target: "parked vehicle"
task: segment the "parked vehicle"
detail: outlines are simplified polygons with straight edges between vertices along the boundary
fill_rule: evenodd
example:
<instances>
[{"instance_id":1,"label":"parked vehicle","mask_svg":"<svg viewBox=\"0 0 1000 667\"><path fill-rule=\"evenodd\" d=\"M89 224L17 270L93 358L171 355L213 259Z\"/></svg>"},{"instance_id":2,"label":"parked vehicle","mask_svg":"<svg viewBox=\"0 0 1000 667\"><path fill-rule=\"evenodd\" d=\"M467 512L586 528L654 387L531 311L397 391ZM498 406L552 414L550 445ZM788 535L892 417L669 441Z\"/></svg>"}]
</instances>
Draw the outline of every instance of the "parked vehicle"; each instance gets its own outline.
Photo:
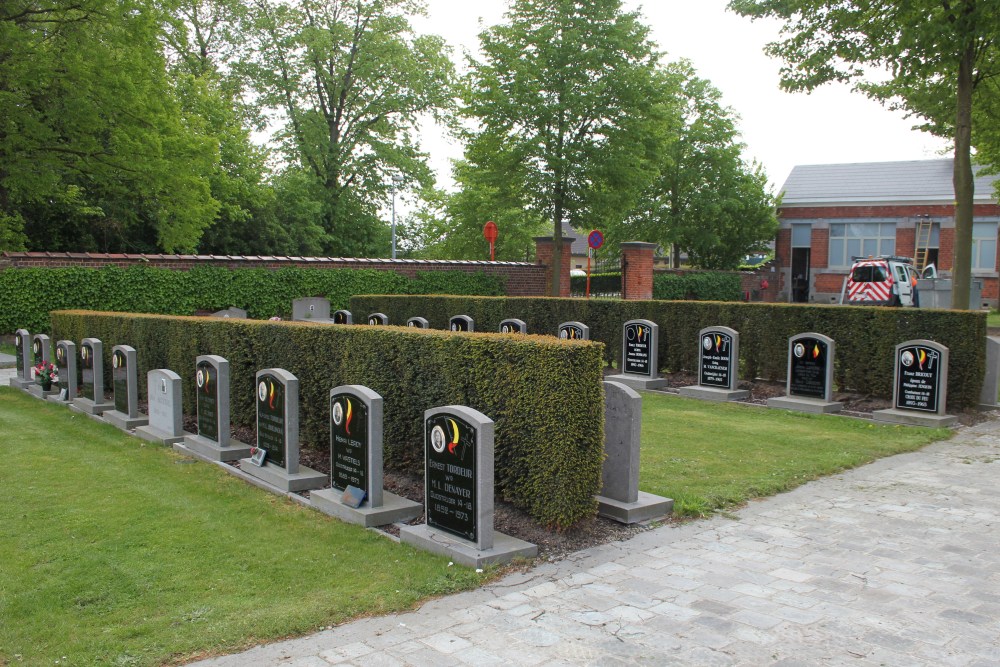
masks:
<instances>
[{"instance_id":1,"label":"parked vehicle","mask_svg":"<svg viewBox=\"0 0 1000 667\"><path fill-rule=\"evenodd\" d=\"M917 278L937 278L936 268L933 264L926 267L922 276L918 275L911 258L895 256L880 256L878 257L855 257L849 274L846 278L841 296L841 303L851 305L871 305L913 307L919 306L919 297L916 285Z\"/></svg>"}]
</instances>

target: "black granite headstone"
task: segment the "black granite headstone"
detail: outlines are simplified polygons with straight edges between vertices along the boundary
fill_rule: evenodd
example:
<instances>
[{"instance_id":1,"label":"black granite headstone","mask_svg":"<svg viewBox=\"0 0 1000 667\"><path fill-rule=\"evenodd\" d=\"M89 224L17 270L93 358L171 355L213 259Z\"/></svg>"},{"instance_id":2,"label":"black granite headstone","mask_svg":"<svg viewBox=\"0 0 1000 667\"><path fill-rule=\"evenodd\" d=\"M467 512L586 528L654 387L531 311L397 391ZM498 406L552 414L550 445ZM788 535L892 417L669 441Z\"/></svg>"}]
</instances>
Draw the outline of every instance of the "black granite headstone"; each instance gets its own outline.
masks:
<instances>
[{"instance_id":1,"label":"black granite headstone","mask_svg":"<svg viewBox=\"0 0 1000 667\"><path fill-rule=\"evenodd\" d=\"M99 399L95 399L94 391L95 375L94 361L95 357L94 350L89 342L84 341L81 345L80 360L80 395L85 398L91 401L99 400L103 401L103 396Z\"/></svg>"},{"instance_id":2,"label":"black granite headstone","mask_svg":"<svg viewBox=\"0 0 1000 667\"><path fill-rule=\"evenodd\" d=\"M579 322L565 322L559 325L558 333L558 337L562 339L589 339L589 327Z\"/></svg>"},{"instance_id":3,"label":"black granite headstone","mask_svg":"<svg viewBox=\"0 0 1000 667\"><path fill-rule=\"evenodd\" d=\"M799 337L792 342L789 376L788 395L827 400L827 391L828 381L827 372L829 356L829 347L825 341L812 337Z\"/></svg>"},{"instance_id":4,"label":"black granite headstone","mask_svg":"<svg viewBox=\"0 0 1000 667\"><path fill-rule=\"evenodd\" d=\"M656 353L656 338L653 334L652 323L643 321L630 321L625 324L624 331L623 373L647 376L653 376L657 370L651 366Z\"/></svg>"},{"instance_id":5,"label":"black granite headstone","mask_svg":"<svg viewBox=\"0 0 1000 667\"><path fill-rule=\"evenodd\" d=\"M449 329L454 332L469 332L474 331L474 320L470 317L466 315L456 315L449 319Z\"/></svg>"},{"instance_id":6,"label":"black granite headstone","mask_svg":"<svg viewBox=\"0 0 1000 667\"><path fill-rule=\"evenodd\" d=\"M477 470L475 428L455 415L437 414L425 421L427 520L427 525L470 541L477 541L477 520L476 476Z\"/></svg>"},{"instance_id":7,"label":"black granite headstone","mask_svg":"<svg viewBox=\"0 0 1000 667\"><path fill-rule=\"evenodd\" d=\"M733 355L734 349L732 336L725 331L702 331L700 372L699 383L704 386L728 389L732 387L734 360Z\"/></svg>"},{"instance_id":8,"label":"black granite headstone","mask_svg":"<svg viewBox=\"0 0 1000 667\"><path fill-rule=\"evenodd\" d=\"M331 483L334 488L344 491L349 485L367 490L369 473L367 469L368 453L368 409L364 402L349 394L339 394L331 398Z\"/></svg>"},{"instance_id":9,"label":"black granite headstone","mask_svg":"<svg viewBox=\"0 0 1000 667\"><path fill-rule=\"evenodd\" d=\"M114 401L115 410L128 416L129 410L128 366L126 356L121 350L114 350L112 357Z\"/></svg>"},{"instance_id":10,"label":"black granite headstone","mask_svg":"<svg viewBox=\"0 0 1000 667\"><path fill-rule=\"evenodd\" d=\"M286 467L286 437L285 386L278 378L270 374L263 374L258 377L257 396L257 447L267 451L266 460L281 467Z\"/></svg>"},{"instance_id":11,"label":"black granite headstone","mask_svg":"<svg viewBox=\"0 0 1000 667\"><path fill-rule=\"evenodd\" d=\"M348 325L353 323L352 313L347 310L336 310L333 315L333 320L335 324L348 324Z\"/></svg>"},{"instance_id":12,"label":"black granite headstone","mask_svg":"<svg viewBox=\"0 0 1000 667\"><path fill-rule=\"evenodd\" d=\"M896 387L896 409L924 411L934 413L938 412L941 387L941 377L943 365L941 352L929 346L917 344L898 348L897 352Z\"/></svg>"},{"instance_id":13,"label":"black granite headstone","mask_svg":"<svg viewBox=\"0 0 1000 667\"><path fill-rule=\"evenodd\" d=\"M207 361L202 361L196 364L196 400L198 435L215 442L219 442L219 426L218 419L219 397L218 393L219 385L218 370L213 364Z\"/></svg>"}]
</instances>

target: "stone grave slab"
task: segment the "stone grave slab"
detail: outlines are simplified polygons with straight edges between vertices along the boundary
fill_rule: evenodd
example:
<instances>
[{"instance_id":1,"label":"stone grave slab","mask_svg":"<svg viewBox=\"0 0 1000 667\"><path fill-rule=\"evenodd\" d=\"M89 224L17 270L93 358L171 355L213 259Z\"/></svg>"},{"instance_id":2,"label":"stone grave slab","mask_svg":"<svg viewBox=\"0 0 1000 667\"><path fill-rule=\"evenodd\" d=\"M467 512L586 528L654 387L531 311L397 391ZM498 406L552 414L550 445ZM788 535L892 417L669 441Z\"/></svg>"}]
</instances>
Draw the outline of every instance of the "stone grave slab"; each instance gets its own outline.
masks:
<instances>
[{"instance_id":1,"label":"stone grave slab","mask_svg":"<svg viewBox=\"0 0 1000 667\"><path fill-rule=\"evenodd\" d=\"M749 397L749 391L736 389L739 377L738 369L739 359L739 333L729 327L718 326L703 328L699 333L699 368L697 385L679 388L679 395L704 400L722 402L743 400Z\"/></svg>"},{"instance_id":2,"label":"stone grave slab","mask_svg":"<svg viewBox=\"0 0 1000 667\"><path fill-rule=\"evenodd\" d=\"M248 319L248 314L246 310L234 307L231 307L226 309L218 311L212 314L212 317L227 319Z\"/></svg>"},{"instance_id":3,"label":"stone grave slab","mask_svg":"<svg viewBox=\"0 0 1000 667\"><path fill-rule=\"evenodd\" d=\"M141 416L138 411L138 367L136 350L129 345L115 345L112 350L112 365L114 404L114 409L103 412L102 417L108 422L122 430L131 431L140 426L148 424L148 418Z\"/></svg>"},{"instance_id":4,"label":"stone grave slab","mask_svg":"<svg viewBox=\"0 0 1000 667\"><path fill-rule=\"evenodd\" d=\"M947 347L929 340L917 339L898 344L895 349L893 393L893 408L872 412L873 421L899 424L930 427L948 427L957 423L957 417L946 414L949 351Z\"/></svg>"},{"instance_id":5,"label":"stone grave slab","mask_svg":"<svg viewBox=\"0 0 1000 667\"><path fill-rule=\"evenodd\" d=\"M621 383L605 381L605 459L602 471L602 490L597 497L599 514L621 523L632 524L665 516L672 512L674 500L639 491L641 420L642 398L636 391Z\"/></svg>"},{"instance_id":6,"label":"stone grave slab","mask_svg":"<svg viewBox=\"0 0 1000 667\"><path fill-rule=\"evenodd\" d=\"M490 563L505 563L516 557L534 557L537 553L536 545L494 531L494 426L493 421L474 409L464 406L445 406L425 411L425 523L416 526L400 525L400 540L419 548L448 557L461 564L477 568Z\"/></svg>"},{"instance_id":7,"label":"stone grave slab","mask_svg":"<svg viewBox=\"0 0 1000 667\"><path fill-rule=\"evenodd\" d=\"M251 453L251 446L231 438L230 407L230 366L228 360L218 355L201 355L196 358L195 371L195 399L197 414L198 434L185 434L183 442L174 445L175 450L190 453L205 460L229 462L249 457Z\"/></svg>"},{"instance_id":8,"label":"stone grave slab","mask_svg":"<svg viewBox=\"0 0 1000 667\"><path fill-rule=\"evenodd\" d=\"M15 359L16 375L9 380L9 386L24 390L26 390L33 384L33 378L31 370L33 366L31 352L31 334L25 329L17 329L15 333Z\"/></svg>"},{"instance_id":9,"label":"stone grave slab","mask_svg":"<svg viewBox=\"0 0 1000 667\"><path fill-rule=\"evenodd\" d=\"M449 323L449 329L454 332L474 332L474 320L470 316L464 315L457 315L450 318Z\"/></svg>"},{"instance_id":10,"label":"stone grave slab","mask_svg":"<svg viewBox=\"0 0 1000 667\"><path fill-rule=\"evenodd\" d=\"M77 350L76 345L73 341L65 340L59 340L55 348L55 360L59 380L57 393L47 398L61 402L70 402L78 395L79 379L79 369L77 361Z\"/></svg>"},{"instance_id":11,"label":"stone grave slab","mask_svg":"<svg viewBox=\"0 0 1000 667\"><path fill-rule=\"evenodd\" d=\"M809 332L796 335L789 338L787 369L786 396L776 397L767 400L767 407L811 413L832 413L840 411L844 405L840 402L832 401L832 387L835 353L835 342L830 338L821 334Z\"/></svg>"},{"instance_id":12,"label":"stone grave slab","mask_svg":"<svg viewBox=\"0 0 1000 667\"><path fill-rule=\"evenodd\" d=\"M330 322L330 304L328 299L316 297L293 299L292 308L292 320L297 321Z\"/></svg>"},{"instance_id":13,"label":"stone grave slab","mask_svg":"<svg viewBox=\"0 0 1000 667\"><path fill-rule=\"evenodd\" d=\"M499 325L499 332L507 334L527 334L527 325L523 320L515 318L507 318L509 319L502 320Z\"/></svg>"},{"instance_id":14,"label":"stone grave slab","mask_svg":"<svg viewBox=\"0 0 1000 667\"><path fill-rule=\"evenodd\" d=\"M336 324L343 324L348 325L353 324L353 319L352 314L349 310L345 310L341 309L334 312L333 317L333 322Z\"/></svg>"},{"instance_id":15,"label":"stone grave slab","mask_svg":"<svg viewBox=\"0 0 1000 667\"><path fill-rule=\"evenodd\" d=\"M85 338L81 341L80 360L80 386L79 395L71 402L71 408L86 414L97 416L113 409L115 405L105 399L103 349L103 344L101 340L96 338Z\"/></svg>"},{"instance_id":16,"label":"stone grave slab","mask_svg":"<svg viewBox=\"0 0 1000 667\"><path fill-rule=\"evenodd\" d=\"M389 320L388 316L380 312L369 314L366 320L368 325L373 326L386 326L389 324Z\"/></svg>"},{"instance_id":17,"label":"stone grave slab","mask_svg":"<svg viewBox=\"0 0 1000 667\"><path fill-rule=\"evenodd\" d=\"M330 390L331 488L310 492L310 503L319 510L347 522L369 527L414 519L424 511L420 504L383 490L383 399L379 394L362 385L343 385ZM347 487L359 488L364 495L360 505L354 507L344 502Z\"/></svg>"},{"instance_id":18,"label":"stone grave slab","mask_svg":"<svg viewBox=\"0 0 1000 667\"><path fill-rule=\"evenodd\" d=\"M50 337L44 334L35 334L32 338L32 365L31 372L33 379L32 383L28 388L29 393L36 397L44 400L48 397L59 393L59 388L54 382L49 389L45 390L39 383L37 377L35 377L35 367L43 363L47 364L52 362L51 357L51 344Z\"/></svg>"},{"instance_id":19,"label":"stone grave slab","mask_svg":"<svg viewBox=\"0 0 1000 667\"><path fill-rule=\"evenodd\" d=\"M578 321L569 321L561 323L558 327L557 336L562 339L579 339L590 340L590 327Z\"/></svg>"},{"instance_id":20,"label":"stone grave slab","mask_svg":"<svg viewBox=\"0 0 1000 667\"><path fill-rule=\"evenodd\" d=\"M148 416L149 424L135 428L135 435L145 440L170 445L181 442L184 438L182 408L182 381L179 375L168 369L154 369L147 372Z\"/></svg>"},{"instance_id":21,"label":"stone grave slab","mask_svg":"<svg viewBox=\"0 0 1000 667\"><path fill-rule=\"evenodd\" d=\"M430 328L429 322L426 318L420 317L412 317L407 320L406 326L411 328L428 329Z\"/></svg>"},{"instance_id":22,"label":"stone grave slab","mask_svg":"<svg viewBox=\"0 0 1000 667\"><path fill-rule=\"evenodd\" d=\"M299 464L299 380L286 370L278 368L260 370L256 375L257 442L250 458L240 459L240 468L243 472L285 492L295 492L323 488L328 476ZM266 458L259 464L252 459L261 449Z\"/></svg>"},{"instance_id":23,"label":"stone grave slab","mask_svg":"<svg viewBox=\"0 0 1000 667\"><path fill-rule=\"evenodd\" d=\"M623 328L623 342L621 362L619 366L621 373L609 376L605 379L640 390L658 389L667 386L667 381L659 377L658 368L658 325L648 320L639 319L626 322Z\"/></svg>"}]
</instances>

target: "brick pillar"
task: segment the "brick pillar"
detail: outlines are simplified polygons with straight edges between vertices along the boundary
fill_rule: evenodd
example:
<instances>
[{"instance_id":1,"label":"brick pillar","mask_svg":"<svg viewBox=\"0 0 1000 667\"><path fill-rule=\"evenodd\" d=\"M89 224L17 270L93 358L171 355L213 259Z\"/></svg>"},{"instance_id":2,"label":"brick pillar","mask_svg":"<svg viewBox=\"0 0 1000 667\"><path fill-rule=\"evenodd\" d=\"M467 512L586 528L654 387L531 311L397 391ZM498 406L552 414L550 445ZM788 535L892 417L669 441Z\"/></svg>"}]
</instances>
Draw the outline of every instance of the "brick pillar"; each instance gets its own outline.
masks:
<instances>
[{"instance_id":1,"label":"brick pillar","mask_svg":"<svg viewBox=\"0 0 1000 667\"><path fill-rule=\"evenodd\" d=\"M620 244L622 267L622 298L628 300L652 299L653 291L653 267L654 251L657 245L653 243L637 242L624 242Z\"/></svg>"},{"instance_id":2,"label":"brick pillar","mask_svg":"<svg viewBox=\"0 0 1000 667\"><path fill-rule=\"evenodd\" d=\"M547 286L551 284L552 270L552 262L554 247L554 241L552 237L538 237L534 238L536 245L536 264L546 266L546 287L545 296L551 294ZM570 296L571 240L563 236L562 241L561 266L560 296L567 298Z\"/></svg>"}]
</instances>

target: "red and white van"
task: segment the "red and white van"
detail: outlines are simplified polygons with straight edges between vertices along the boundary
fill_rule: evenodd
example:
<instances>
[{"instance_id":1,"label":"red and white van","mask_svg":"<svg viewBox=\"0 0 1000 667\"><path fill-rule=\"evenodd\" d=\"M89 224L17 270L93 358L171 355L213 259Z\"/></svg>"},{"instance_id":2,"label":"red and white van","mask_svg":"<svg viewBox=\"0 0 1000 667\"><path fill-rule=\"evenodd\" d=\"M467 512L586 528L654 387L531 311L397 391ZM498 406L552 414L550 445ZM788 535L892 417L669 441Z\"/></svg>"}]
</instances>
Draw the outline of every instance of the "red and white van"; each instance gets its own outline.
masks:
<instances>
[{"instance_id":1,"label":"red and white van","mask_svg":"<svg viewBox=\"0 0 1000 667\"><path fill-rule=\"evenodd\" d=\"M916 294L916 282L919 277L910 257L880 256L879 257L855 258L843 289L841 303L852 305L909 306L919 306L919 301ZM936 277L936 268L930 264L924 271L924 277Z\"/></svg>"}]
</instances>

